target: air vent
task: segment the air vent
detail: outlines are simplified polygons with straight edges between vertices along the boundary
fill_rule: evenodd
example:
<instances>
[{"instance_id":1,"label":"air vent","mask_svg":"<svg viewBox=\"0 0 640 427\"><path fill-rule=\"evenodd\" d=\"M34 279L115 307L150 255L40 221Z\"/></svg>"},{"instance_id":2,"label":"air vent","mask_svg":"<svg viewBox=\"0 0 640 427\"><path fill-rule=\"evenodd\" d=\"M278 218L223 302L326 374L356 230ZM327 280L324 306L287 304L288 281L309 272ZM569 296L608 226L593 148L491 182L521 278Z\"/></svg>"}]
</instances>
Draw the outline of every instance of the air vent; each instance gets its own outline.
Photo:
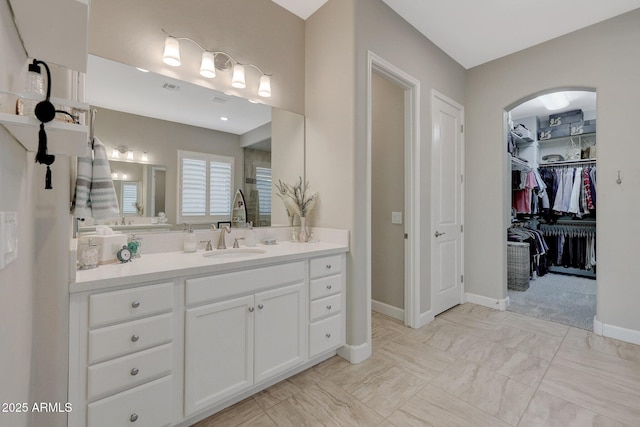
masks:
<instances>
[{"instance_id":1,"label":"air vent","mask_svg":"<svg viewBox=\"0 0 640 427\"><path fill-rule=\"evenodd\" d=\"M221 95L215 95L213 99L212 98L212 102L219 103L225 103L229 101L230 97L226 97Z\"/></svg>"},{"instance_id":2,"label":"air vent","mask_svg":"<svg viewBox=\"0 0 640 427\"><path fill-rule=\"evenodd\" d=\"M171 91L178 91L180 88L181 87L177 85L172 83L165 83L161 86L165 89Z\"/></svg>"}]
</instances>

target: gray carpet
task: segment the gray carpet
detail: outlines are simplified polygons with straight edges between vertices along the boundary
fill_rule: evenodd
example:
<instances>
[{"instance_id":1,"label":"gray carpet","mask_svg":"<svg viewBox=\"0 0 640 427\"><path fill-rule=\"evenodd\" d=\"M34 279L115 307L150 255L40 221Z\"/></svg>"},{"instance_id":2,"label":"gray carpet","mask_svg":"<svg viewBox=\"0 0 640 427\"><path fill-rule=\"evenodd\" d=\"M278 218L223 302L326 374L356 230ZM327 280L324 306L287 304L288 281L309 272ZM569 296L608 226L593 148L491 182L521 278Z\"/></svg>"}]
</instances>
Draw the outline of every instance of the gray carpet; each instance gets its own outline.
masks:
<instances>
[{"instance_id":1,"label":"gray carpet","mask_svg":"<svg viewBox=\"0 0 640 427\"><path fill-rule=\"evenodd\" d=\"M549 273L544 276L530 281L530 288L526 291L520 291L508 290L509 302L508 311L514 312L547 320L587 330L593 330L593 320L596 313L596 280L581 277Z\"/></svg>"}]
</instances>

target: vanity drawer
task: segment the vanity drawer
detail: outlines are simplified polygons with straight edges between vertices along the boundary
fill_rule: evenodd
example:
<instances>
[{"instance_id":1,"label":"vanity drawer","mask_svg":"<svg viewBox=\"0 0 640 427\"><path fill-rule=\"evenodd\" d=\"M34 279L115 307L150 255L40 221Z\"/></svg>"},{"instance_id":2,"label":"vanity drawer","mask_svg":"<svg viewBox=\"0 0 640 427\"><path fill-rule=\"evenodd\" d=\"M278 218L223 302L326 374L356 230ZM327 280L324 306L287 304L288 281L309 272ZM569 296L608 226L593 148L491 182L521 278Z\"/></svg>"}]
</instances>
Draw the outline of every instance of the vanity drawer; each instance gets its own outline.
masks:
<instances>
[{"instance_id":1,"label":"vanity drawer","mask_svg":"<svg viewBox=\"0 0 640 427\"><path fill-rule=\"evenodd\" d=\"M89 367L88 371L87 392L89 400L130 387L135 386L150 380L170 373L172 365L172 344L168 344L143 351Z\"/></svg>"},{"instance_id":2,"label":"vanity drawer","mask_svg":"<svg viewBox=\"0 0 640 427\"><path fill-rule=\"evenodd\" d=\"M258 268L230 273L225 273L199 278L186 280L186 304L191 305L208 302L243 294L253 293L277 286L305 282L306 270L304 261Z\"/></svg>"},{"instance_id":3,"label":"vanity drawer","mask_svg":"<svg viewBox=\"0 0 640 427\"><path fill-rule=\"evenodd\" d=\"M335 255L326 257L311 259L310 262L310 278L312 279L326 276L338 273L342 271L342 255Z\"/></svg>"},{"instance_id":4,"label":"vanity drawer","mask_svg":"<svg viewBox=\"0 0 640 427\"><path fill-rule=\"evenodd\" d=\"M336 315L326 319L312 323L310 327L310 357L313 357L340 345L342 344L343 319L343 315Z\"/></svg>"},{"instance_id":5,"label":"vanity drawer","mask_svg":"<svg viewBox=\"0 0 640 427\"><path fill-rule=\"evenodd\" d=\"M311 302L310 307L310 320L314 321L328 315L339 313L342 309L342 294L338 294L316 300Z\"/></svg>"},{"instance_id":6,"label":"vanity drawer","mask_svg":"<svg viewBox=\"0 0 640 427\"><path fill-rule=\"evenodd\" d=\"M126 321L150 315L172 311L173 307L173 283L159 284L103 293L98 294L94 294L89 297L89 324L91 328L106 325L112 323Z\"/></svg>"},{"instance_id":7,"label":"vanity drawer","mask_svg":"<svg viewBox=\"0 0 640 427\"><path fill-rule=\"evenodd\" d=\"M87 417L88 427L129 427L133 426L158 427L171 426L173 417L172 382L172 377L168 376L98 401L88 405L88 412Z\"/></svg>"},{"instance_id":8,"label":"vanity drawer","mask_svg":"<svg viewBox=\"0 0 640 427\"><path fill-rule=\"evenodd\" d=\"M310 299L313 300L331 295L342 292L342 275L336 275L318 279L311 280L310 285Z\"/></svg>"},{"instance_id":9,"label":"vanity drawer","mask_svg":"<svg viewBox=\"0 0 640 427\"><path fill-rule=\"evenodd\" d=\"M89 331L89 364L92 364L128 354L172 341L172 313L162 315L146 318L112 326L97 329Z\"/></svg>"}]
</instances>

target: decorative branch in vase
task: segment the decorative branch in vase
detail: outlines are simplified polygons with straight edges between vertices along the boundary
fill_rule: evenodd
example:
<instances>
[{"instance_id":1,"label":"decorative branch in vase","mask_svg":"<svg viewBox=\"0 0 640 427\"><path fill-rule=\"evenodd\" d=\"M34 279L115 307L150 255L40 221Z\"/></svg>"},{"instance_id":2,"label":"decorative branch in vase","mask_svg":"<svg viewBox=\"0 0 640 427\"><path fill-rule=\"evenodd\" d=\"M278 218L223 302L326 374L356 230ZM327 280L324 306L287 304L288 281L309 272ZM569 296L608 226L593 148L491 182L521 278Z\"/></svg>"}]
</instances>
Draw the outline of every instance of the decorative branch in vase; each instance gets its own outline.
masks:
<instances>
[{"instance_id":1,"label":"decorative branch in vase","mask_svg":"<svg viewBox=\"0 0 640 427\"><path fill-rule=\"evenodd\" d=\"M309 182L304 182L300 176L298 181L294 186L284 183L279 179L278 184L274 184L279 191L275 193L282 199L288 214L292 217L294 214L300 216L301 229L298 238L299 242L308 242L308 234L306 228L306 218L316 204L318 197L318 193L308 194L309 186Z\"/></svg>"}]
</instances>

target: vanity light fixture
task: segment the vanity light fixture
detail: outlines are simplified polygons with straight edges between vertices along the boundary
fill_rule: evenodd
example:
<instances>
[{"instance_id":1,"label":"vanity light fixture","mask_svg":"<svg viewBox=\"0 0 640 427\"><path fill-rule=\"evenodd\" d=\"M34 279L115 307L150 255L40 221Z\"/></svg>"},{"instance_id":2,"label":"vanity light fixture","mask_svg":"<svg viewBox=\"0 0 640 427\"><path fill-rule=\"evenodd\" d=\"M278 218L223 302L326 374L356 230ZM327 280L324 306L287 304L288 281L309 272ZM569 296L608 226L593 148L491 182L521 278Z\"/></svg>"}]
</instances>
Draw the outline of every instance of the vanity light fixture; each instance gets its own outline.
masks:
<instances>
[{"instance_id":1,"label":"vanity light fixture","mask_svg":"<svg viewBox=\"0 0 640 427\"><path fill-rule=\"evenodd\" d=\"M244 64L240 63L228 53L221 51L211 51L205 48L196 41L187 37L176 37L168 33L163 29L166 36L163 58L163 62L171 66L181 66L179 46L179 40L186 40L191 42L197 46L203 51L200 68L200 73L203 77L210 78L216 78L216 69L223 71L233 68L231 86L242 89L246 88L245 67L255 68L261 75L259 84L258 95L262 97L270 97L271 93L270 76L257 66L253 64Z\"/></svg>"},{"instance_id":2,"label":"vanity light fixture","mask_svg":"<svg viewBox=\"0 0 640 427\"><path fill-rule=\"evenodd\" d=\"M142 156L141 157L141 161L146 162L148 162L148 157L147 152L143 152Z\"/></svg>"},{"instance_id":3,"label":"vanity light fixture","mask_svg":"<svg viewBox=\"0 0 640 427\"><path fill-rule=\"evenodd\" d=\"M129 150L127 154L127 160L134 160L134 155L133 150Z\"/></svg>"},{"instance_id":4,"label":"vanity light fixture","mask_svg":"<svg viewBox=\"0 0 640 427\"><path fill-rule=\"evenodd\" d=\"M550 93L545 95L540 96L537 98L543 105L548 111L555 111L567 107L570 103L567 97L564 92L558 92L554 93Z\"/></svg>"},{"instance_id":5,"label":"vanity light fixture","mask_svg":"<svg viewBox=\"0 0 640 427\"><path fill-rule=\"evenodd\" d=\"M118 159L120 158L120 154L117 148L114 148L112 151L112 156L111 154L112 159Z\"/></svg>"}]
</instances>

